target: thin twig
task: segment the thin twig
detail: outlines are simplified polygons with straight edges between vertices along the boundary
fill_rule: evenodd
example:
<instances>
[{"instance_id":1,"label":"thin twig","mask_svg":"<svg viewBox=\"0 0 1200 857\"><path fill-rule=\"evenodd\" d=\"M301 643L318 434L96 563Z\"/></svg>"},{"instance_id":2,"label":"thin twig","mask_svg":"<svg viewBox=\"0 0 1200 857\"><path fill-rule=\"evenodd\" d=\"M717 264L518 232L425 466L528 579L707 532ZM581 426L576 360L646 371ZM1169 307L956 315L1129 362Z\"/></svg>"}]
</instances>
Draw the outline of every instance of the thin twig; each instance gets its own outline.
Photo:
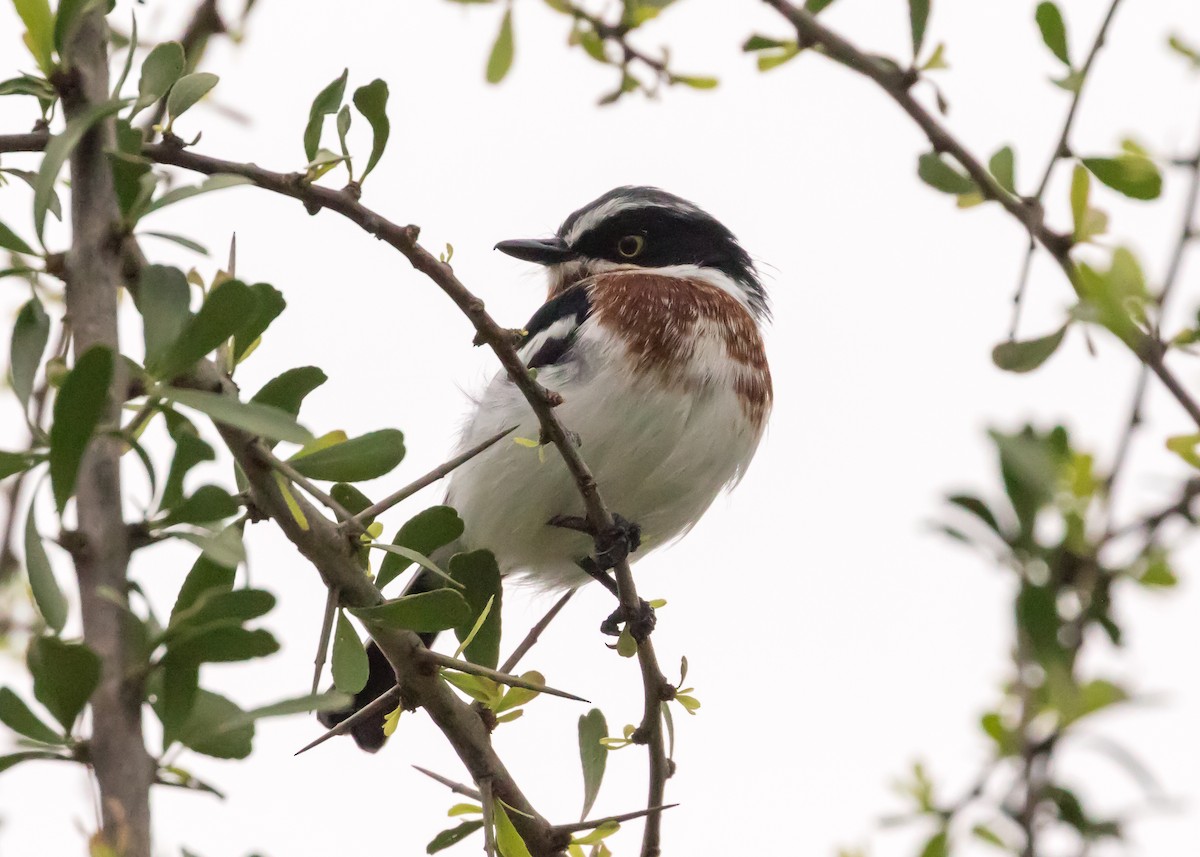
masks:
<instances>
[{"instance_id":1,"label":"thin twig","mask_svg":"<svg viewBox=\"0 0 1200 857\"><path fill-rule=\"evenodd\" d=\"M328 648L334 620L338 605L338 591L336 587L328 587L317 651L314 661L314 672L312 682L311 692L315 694L318 689L320 680L327 657Z\"/></svg>"},{"instance_id":2,"label":"thin twig","mask_svg":"<svg viewBox=\"0 0 1200 857\"><path fill-rule=\"evenodd\" d=\"M983 196L997 202L1010 214L1044 247L1059 266L1076 295L1084 293L1071 254L1074 243L1071 235L1057 232L1046 226L1042 205L1025 201L1002 187L983 164L924 107L911 95L912 75L863 52L838 34L823 25L810 12L785 0L763 0L793 24L802 43L821 45L827 56L875 82L888 96L910 116L927 138L935 151L949 155L968 173ZM1200 405L1163 362L1161 345L1151 336L1138 331L1130 336L1127 346L1160 380L1193 421L1200 427Z\"/></svg>"},{"instance_id":3,"label":"thin twig","mask_svg":"<svg viewBox=\"0 0 1200 857\"><path fill-rule=\"evenodd\" d=\"M1072 95L1068 111L1056 143L1044 170L1032 200L1040 205L1055 168L1059 161L1072 156L1069 140L1085 86L1096 58L1106 39L1107 34L1121 0L1112 0L1079 73L1077 85ZM1022 266L1017 288L1013 298L1013 310L1008 339L1013 340L1016 336L1036 243L1031 235Z\"/></svg>"},{"instance_id":4,"label":"thin twig","mask_svg":"<svg viewBox=\"0 0 1200 857\"><path fill-rule=\"evenodd\" d=\"M651 807L619 815L609 816L602 818L553 826L553 830L558 833L571 834L577 832L594 829L609 823L621 823L654 814L679 806L679 804L669 804L660 806Z\"/></svg>"},{"instance_id":5,"label":"thin twig","mask_svg":"<svg viewBox=\"0 0 1200 857\"><path fill-rule=\"evenodd\" d=\"M443 478L460 466L486 450L509 434L516 430L517 426L512 426L442 464L389 496L345 520L342 525L343 529L349 531L355 530L362 531L366 520L372 519L403 501L416 492Z\"/></svg>"},{"instance_id":6,"label":"thin twig","mask_svg":"<svg viewBox=\"0 0 1200 857\"><path fill-rule=\"evenodd\" d=\"M585 703L590 701L576 695L527 680L523 678L488 668L433 651L428 649L423 657L438 666L464 673L484 677L508 686L522 688Z\"/></svg>"},{"instance_id":7,"label":"thin twig","mask_svg":"<svg viewBox=\"0 0 1200 857\"><path fill-rule=\"evenodd\" d=\"M476 800L482 800L482 796L481 792L466 785L455 781L422 767L414 764L412 767L419 772L449 788L451 791Z\"/></svg>"},{"instance_id":8,"label":"thin twig","mask_svg":"<svg viewBox=\"0 0 1200 857\"><path fill-rule=\"evenodd\" d=\"M297 756L337 736L349 732L353 726L383 712L393 709L400 703L400 686L394 686L354 713L325 732L319 737L303 747L293 755Z\"/></svg>"},{"instance_id":9,"label":"thin twig","mask_svg":"<svg viewBox=\"0 0 1200 857\"><path fill-rule=\"evenodd\" d=\"M1182 164L1191 172L1180 224L1170 258L1163 285L1155 298L1158 318L1162 319L1165 307L1177 283L1187 249L1197 235L1196 215L1200 199L1200 144L1191 159ZM1110 507L1114 488L1126 462L1134 434L1142 421L1142 411L1148 384L1149 366L1142 364L1125 427L1122 433L1106 483L1106 493Z\"/></svg>"},{"instance_id":10,"label":"thin twig","mask_svg":"<svg viewBox=\"0 0 1200 857\"><path fill-rule=\"evenodd\" d=\"M521 659L537 642L544 631L575 593L577 589L571 589L562 595L544 616L531 629L526 636L500 668L502 673L512 673Z\"/></svg>"}]
</instances>

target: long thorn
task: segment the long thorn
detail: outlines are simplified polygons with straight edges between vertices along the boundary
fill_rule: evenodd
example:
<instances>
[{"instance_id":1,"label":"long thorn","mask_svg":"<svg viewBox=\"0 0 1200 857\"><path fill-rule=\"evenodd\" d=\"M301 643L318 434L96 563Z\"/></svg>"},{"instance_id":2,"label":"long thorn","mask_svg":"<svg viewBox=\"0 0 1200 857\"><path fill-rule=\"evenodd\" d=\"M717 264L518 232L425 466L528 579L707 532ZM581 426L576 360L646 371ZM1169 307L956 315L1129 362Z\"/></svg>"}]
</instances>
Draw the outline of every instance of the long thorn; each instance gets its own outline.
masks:
<instances>
[{"instance_id":1,"label":"long thorn","mask_svg":"<svg viewBox=\"0 0 1200 857\"><path fill-rule=\"evenodd\" d=\"M399 686L394 686L371 702L296 752L295 756L300 755L334 737L348 732L354 725L399 703Z\"/></svg>"},{"instance_id":2,"label":"long thorn","mask_svg":"<svg viewBox=\"0 0 1200 857\"><path fill-rule=\"evenodd\" d=\"M594 829L611 822L620 823L660 812L680 805L676 803L653 807L618 815L574 823L553 826L553 830L557 833L571 833Z\"/></svg>"},{"instance_id":3,"label":"long thorn","mask_svg":"<svg viewBox=\"0 0 1200 857\"><path fill-rule=\"evenodd\" d=\"M513 426L495 435L474 447L440 465L401 489L346 520L342 526L347 529L354 528L362 530L364 521L376 516L398 504L413 494L444 477L461 465L470 460L516 430L517 426Z\"/></svg>"},{"instance_id":4,"label":"long thorn","mask_svg":"<svg viewBox=\"0 0 1200 857\"><path fill-rule=\"evenodd\" d=\"M453 792L478 800L482 800L482 796L480 792L464 784L455 781L422 767L414 764L412 767L421 773L450 788Z\"/></svg>"},{"instance_id":5,"label":"long thorn","mask_svg":"<svg viewBox=\"0 0 1200 857\"><path fill-rule=\"evenodd\" d=\"M314 695L318 690L320 679L326 660L333 623L338 601L338 592L336 587L329 587L323 617L317 652L314 661L314 671L311 691Z\"/></svg>"},{"instance_id":6,"label":"long thorn","mask_svg":"<svg viewBox=\"0 0 1200 857\"><path fill-rule=\"evenodd\" d=\"M525 679L435 652L427 651L421 654L426 659L442 667L465 673L481 676L509 686L527 689L585 703L590 701L576 695L532 682Z\"/></svg>"}]
</instances>

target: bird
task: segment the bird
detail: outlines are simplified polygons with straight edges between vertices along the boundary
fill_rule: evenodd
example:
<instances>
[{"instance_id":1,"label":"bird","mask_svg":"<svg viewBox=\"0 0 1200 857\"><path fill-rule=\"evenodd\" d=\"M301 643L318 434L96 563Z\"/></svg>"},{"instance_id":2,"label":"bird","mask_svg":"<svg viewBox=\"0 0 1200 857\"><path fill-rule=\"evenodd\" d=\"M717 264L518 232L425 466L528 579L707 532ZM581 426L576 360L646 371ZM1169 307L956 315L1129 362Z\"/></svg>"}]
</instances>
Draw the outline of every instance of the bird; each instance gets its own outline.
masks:
<instances>
[{"instance_id":1,"label":"bird","mask_svg":"<svg viewBox=\"0 0 1200 857\"><path fill-rule=\"evenodd\" d=\"M689 532L720 493L742 479L763 437L773 400L772 380L761 332L770 320L768 297L752 258L728 228L698 205L656 187L621 185L569 214L552 237L499 241L495 250L544 267L549 281L546 300L520 332L517 353L542 386L562 397L556 413L573 435L607 505L614 510L631 562ZM510 441L495 444L450 474L445 500L466 523L463 535L432 558L436 564L458 551L488 548L494 553L501 572L548 592L574 588L597 578L616 591L594 554L595 539L585 531L582 496L560 456ZM502 370L479 396L458 442L462 452L511 427L516 438L540 438L539 422L525 397ZM349 708L321 713L321 722L329 729L392 687L396 678L384 655L372 643L368 648L370 677ZM383 717L356 723L350 730L360 747L372 752L384 745ZM406 587L409 594L444 585L425 570ZM605 625L612 633L616 613Z\"/></svg>"}]
</instances>

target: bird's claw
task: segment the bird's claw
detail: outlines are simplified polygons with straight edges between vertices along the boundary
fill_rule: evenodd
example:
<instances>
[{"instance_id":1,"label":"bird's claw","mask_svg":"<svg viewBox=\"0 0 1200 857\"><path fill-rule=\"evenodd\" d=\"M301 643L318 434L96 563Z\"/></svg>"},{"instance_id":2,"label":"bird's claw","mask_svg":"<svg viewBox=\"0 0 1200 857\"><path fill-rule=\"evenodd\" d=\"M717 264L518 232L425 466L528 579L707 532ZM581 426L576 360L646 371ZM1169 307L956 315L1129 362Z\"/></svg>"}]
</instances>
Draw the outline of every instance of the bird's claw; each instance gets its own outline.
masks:
<instances>
[{"instance_id":1,"label":"bird's claw","mask_svg":"<svg viewBox=\"0 0 1200 857\"><path fill-rule=\"evenodd\" d=\"M629 620L623 607L618 607L601 625L600 631L604 634L610 636L617 636L621 635L620 624L626 624L630 634L636 641L641 642L645 641L654 629L656 624L656 615L652 606L643 599L639 599L639 605L635 615Z\"/></svg>"},{"instance_id":2,"label":"bird's claw","mask_svg":"<svg viewBox=\"0 0 1200 857\"><path fill-rule=\"evenodd\" d=\"M641 529L639 525L629 521L617 514L613 514L613 527L598 534L587 518L579 516L556 515L547 522L550 526L574 530L592 536L596 543L596 552L593 558L596 568L602 571L611 570L625 560L641 546Z\"/></svg>"}]
</instances>

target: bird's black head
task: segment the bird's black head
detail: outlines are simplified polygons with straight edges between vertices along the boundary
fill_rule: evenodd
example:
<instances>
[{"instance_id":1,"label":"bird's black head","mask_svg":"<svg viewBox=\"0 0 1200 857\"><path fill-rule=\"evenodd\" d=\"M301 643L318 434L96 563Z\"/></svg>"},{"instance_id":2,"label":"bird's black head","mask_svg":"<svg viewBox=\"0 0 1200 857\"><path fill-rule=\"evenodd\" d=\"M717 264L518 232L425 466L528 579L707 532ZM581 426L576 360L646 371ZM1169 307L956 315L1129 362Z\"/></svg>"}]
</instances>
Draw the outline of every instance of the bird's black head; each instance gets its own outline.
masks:
<instances>
[{"instance_id":1,"label":"bird's black head","mask_svg":"<svg viewBox=\"0 0 1200 857\"><path fill-rule=\"evenodd\" d=\"M766 295L751 258L725 226L695 204L656 188L641 186L617 187L569 215L551 239L501 241L496 247L509 255L548 266L554 279L553 292L583 278L606 271L631 268L672 269L670 273L684 277L691 269L698 269L708 276L721 275L757 318L768 316Z\"/></svg>"}]
</instances>

